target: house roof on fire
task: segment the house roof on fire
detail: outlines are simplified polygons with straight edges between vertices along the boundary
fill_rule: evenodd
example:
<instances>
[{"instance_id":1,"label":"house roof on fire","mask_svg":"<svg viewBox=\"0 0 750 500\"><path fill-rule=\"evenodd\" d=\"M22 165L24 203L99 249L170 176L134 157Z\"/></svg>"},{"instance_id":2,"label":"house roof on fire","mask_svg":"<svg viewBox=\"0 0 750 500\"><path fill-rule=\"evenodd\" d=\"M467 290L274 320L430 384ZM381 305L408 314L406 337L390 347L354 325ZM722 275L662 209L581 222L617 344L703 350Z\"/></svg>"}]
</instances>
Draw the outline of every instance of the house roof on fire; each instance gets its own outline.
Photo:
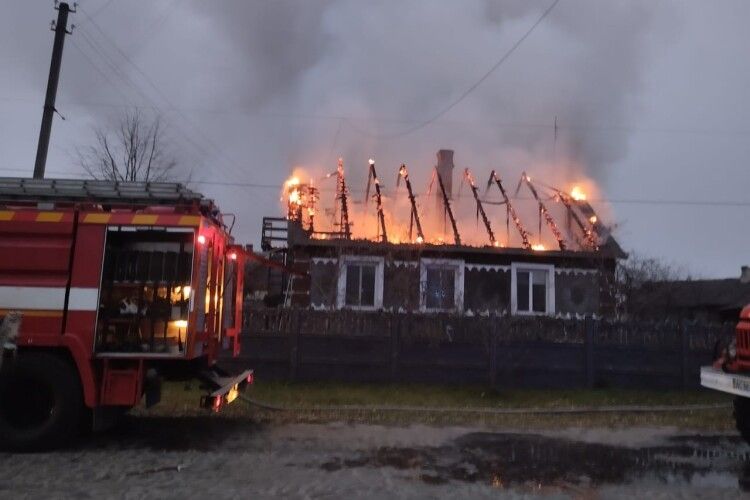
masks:
<instances>
[{"instance_id":1,"label":"house roof on fire","mask_svg":"<svg viewBox=\"0 0 750 500\"><path fill-rule=\"evenodd\" d=\"M513 195L498 171L492 170L483 196L471 169L465 168L460 178L461 186L465 185L472 195L460 206L454 194L454 154L452 150L440 149L426 193L415 194L406 164L399 166L396 185L402 185L400 204L396 203L396 195L384 196L373 158L369 160L365 204L372 198L374 202L364 209L353 210L352 200L345 174L343 159L339 158L336 170L319 179L335 179L336 186L328 200L333 206L321 205L321 191L310 175L297 172L284 183L288 229L287 245L322 249L346 247L358 252L369 249L378 253L388 252L498 256L525 256L534 260L557 259L620 259L628 257L612 235L612 228L602 222L581 188L575 185L568 191L557 188L523 172ZM504 206L507 237L498 236L499 225L492 229L492 217L484 210L487 205ZM264 223L263 248L273 248L273 241L280 241L283 229ZM467 207L473 208L478 232L460 235L467 220ZM529 204L519 206L517 195L522 186L530 193ZM371 238L353 230L361 226L378 235ZM538 231L529 226L531 220L538 223ZM408 222L408 241L404 236ZM532 214L534 219L524 219Z\"/></svg>"}]
</instances>

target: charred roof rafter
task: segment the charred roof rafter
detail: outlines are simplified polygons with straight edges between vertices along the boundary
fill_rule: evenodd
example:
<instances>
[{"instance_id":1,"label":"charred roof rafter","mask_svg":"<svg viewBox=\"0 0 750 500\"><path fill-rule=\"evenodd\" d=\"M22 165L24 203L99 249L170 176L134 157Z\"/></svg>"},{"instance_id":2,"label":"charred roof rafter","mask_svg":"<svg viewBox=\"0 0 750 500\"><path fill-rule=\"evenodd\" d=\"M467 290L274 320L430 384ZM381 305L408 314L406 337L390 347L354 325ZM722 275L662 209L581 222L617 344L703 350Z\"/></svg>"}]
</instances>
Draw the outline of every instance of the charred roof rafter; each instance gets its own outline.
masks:
<instances>
[{"instance_id":1,"label":"charred roof rafter","mask_svg":"<svg viewBox=\"0 0 750 500\"><path fill-rule=\"evenodd\" d=\"M337 199L340 203L340 208L339 229L346 239L351 239L351 232L348 209L348 192L344 172L343 159L339 157L338 161L336 175L337 173Z\"/></svg>"},{"instance_id":2,"label":"charred roof rafter","mask_svg":"<svg viewBox=\"0 0 750 500\"><path fill-rule=\"evenodd\" d=\"M454 217L450 203L444 184L442 177L436 167L434 170L434 175L436 176L441 193L442 200L445 213L449 218L451 224L454 237L454 241L456 245L461 245L460 235L457 228L456 221Z\"/></svg>"},{"instance_id":3,"label":"charred roof rafter","mask_svg":"<svg viewBox=\"0 0 750 500\"><path fill-rule=\"evenodd\" d=\"M410 223L409 230L409 239L412 240L412 230L414 225L416 225L417 233L417 243L421 243L424 242L424 235L422 229L416 202L416 200L409 177L407 168L405 164L402 164L399 169L397 180L397 187L399 186L401 178L403 178L405 183L411 207Z\"/></svg>"},{"instance_id":4,"label":"charred roof rafter","mask_svg":"<svg viewBox=\"0 0 750 500\"><path fill-rule=\"evenodd\" d=\"M470 168L464 168L464 179L468 184L472 192L476 204L477 218L481 216L489 238L490 243L492 246L496 246L497 242L494 234L492 230L490 222L486 214L479 196L477 188L473 177L469 169Z\"/></svg>"},{"instance_id":5,"label":"charred roof rafter","mask_svg":"<svg viewBox=\"0 0 750 500\"><path fill-rule=\"evenodd\" d=\"M510 236L509 225L509 219L512 219L521 237L523 249L531 250L531 245L528 233L523 226L510 200L499 176L494 169L492 170L487 183L487 190L491 186L493 182L496 184L500 191L504 201L502 203L506 205L506 226L508 241Z\"/></svg>"},{"instance_id":6,"label":"charred roof rafter","mask_svg":"<svg viewBox=\"0 0 750 500\"><path fill-rule=\"evenodd\" d=\"M566 208L568 212L582 232L588 246L595 250L598 250L598 244L592 229L588 228L573 208L572 203L574 201L570 195L560 190L555 189L557 198Z\"/></svg>"},{"instance_id":7,"label":"charred roof rafter","mask_svg":"<svg viewBox=\"0 0 750 500\"><path fill-rule=\"evenodd\" d=\"M367 185L365 197L365 205L368 201L370 196L370 187L371 183L374 184L374 188L375 192L374 197L376 201L377 214L380 227L380 240L383 242L388 242L383 206L380 183L376 172L374 160L370 159L369 162L369 168Z\"/></svg>"},{"instance_id":8,"label":"charred roof rafter","mask_svg":"<svg viewBox=\"0 0 750 500\"><path fill-rule=\"evenodd\" d=\"M558 243L560 250L566 250L565 242L561 232L556 223L550 214L547 208L541 199L529 176L524 172L523 172L516 191L517 195L522 183L525 183L538 203L539 208L540 218L543 217ZM540 238L541 236L541 220L540 222Z\"/></svg>"}]
</instances>

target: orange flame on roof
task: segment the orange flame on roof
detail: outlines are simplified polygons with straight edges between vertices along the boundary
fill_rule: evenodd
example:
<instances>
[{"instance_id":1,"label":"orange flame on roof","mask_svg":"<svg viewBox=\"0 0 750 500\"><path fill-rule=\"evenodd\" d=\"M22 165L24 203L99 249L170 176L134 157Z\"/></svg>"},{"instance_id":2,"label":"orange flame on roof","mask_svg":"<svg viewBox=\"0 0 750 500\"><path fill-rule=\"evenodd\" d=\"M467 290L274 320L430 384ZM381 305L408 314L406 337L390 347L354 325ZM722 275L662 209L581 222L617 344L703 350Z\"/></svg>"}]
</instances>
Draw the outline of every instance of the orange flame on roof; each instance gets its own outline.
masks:
<instances>
[{"instance_id":1,"label":"orange flame on roof","mask_svg":"<svg viewBox=\"0 0 750 500\"><path fill-rule=\"evenodd\" d=\"M446 218L434 190L430 190L419 176L414 181L416 202L424 233L421 238L417 235L409 216L411 208L402 179L407 176L406 169L397 169L401 182L396 182L394 169L382 166L375 181L382 191L382 204L388 239L391 244L444 245L453 239L446 237ZM336 186L333 179L337 174L322 166L297 166L282 186L281 201L289 219L300 222L311 238L337 239L341 229L337 222L340 209L335 197ZM466 245L497 248L521 248L521 242L513 224L517 218L529 226L535 225L541 215L537 204L533 199L519 198L513 201L518 213L510 218L497 190L490 190L481 200L497 237L494 241L488 241L486 232L477 222L477 213L471 198L462 195L454 179L452 204L462 242ZM560 226L566 243L579 247L584 238L581 231L599 232L607 218L604 214L593 214L593 208L582 202L590 196L599 200L598 188L594 182L579 175L562 190L546 185L543 176L536 174L537 186L543 199L555 200L546 205L546 211L558 222L566 220L565 199L580 218L579 225ZM369 166L375 162L366 158L355 169L349 195L349 215L352 227L352 238L373 241L382 241L376 205L371 202L372 196L364 196L366 175ZM557 250L557 245L546 225L539 234L533 234L532 250L540 252ZM532 179L527 172L523 179ZM579 227L581 220L587 227ZM372 183L368 189L372 195Z\"/></svg>"},{"instance_id":2,"label":"orange flame on roof","mask_svg":"<svg viewBox=\"0 0 750 500\"><path fill-rule=\"evenodd\" d=\"M579 201L583 201L587 199L587 195L586 194L580 187L576 185L571 190L570 195L574 200Z\"/></svg>"}]
</instances>

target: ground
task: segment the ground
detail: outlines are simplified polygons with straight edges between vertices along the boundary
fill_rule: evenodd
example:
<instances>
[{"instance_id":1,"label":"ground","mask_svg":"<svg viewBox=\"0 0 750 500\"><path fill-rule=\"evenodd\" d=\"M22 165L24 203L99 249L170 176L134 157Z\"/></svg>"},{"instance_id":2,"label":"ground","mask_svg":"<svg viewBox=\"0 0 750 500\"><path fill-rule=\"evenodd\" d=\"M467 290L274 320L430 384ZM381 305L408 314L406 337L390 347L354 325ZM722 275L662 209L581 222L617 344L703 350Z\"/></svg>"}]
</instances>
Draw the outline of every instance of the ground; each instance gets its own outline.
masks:
<instances>
[{"instance_id":1,"label":"ground","mask_svg":"<svg viewBox=\"0 0 750 500\"><path fill-rule=\"evenodd\" d=\"M296 406L294 411L256 410L240 401L224 415L208 416L182 406L198 391L170 385L160 410L136 411L117 429L85 439L72 448L51 453L25 454L0 453L0 498L249 498L445 498L464 497L633 498L740 498L750 491L750 449L731 428L731 411L726 406L727 399L707 392L685 393L644 393L601 391L556 392L490 393L478 388L449 389L412 386L407 387L328 386L314 390L301 385L276 385L274 395L259 386L248 395L277 405ZM445 414L435 411L396 411L395 417L385 410L314 411L302 408L317 405L391 405L472 408L597 406L658 403L719 404L717 409L629 415L604 414L594 417L587 415L505 415L500 421L473 413Z\"/></svg>"},{"instance_id":2,"label":"ground","mask_svg":"<svg viewBox=\"0 0 750 500\"><path fill-rule=\"evenodd\" d=\"M250 418L267 423L323 423L338 420L354 423L400 425L415 423L435 425L478 425L524 429L556 428L561 425L578 427L595 426L671 426L683 429L707 431L730 431L734 429L730 396L706 389L686 391L653 391L610 389L588 390L493 390L480 386L443 386L412 384L364 384L263 382L254 385L244 393L249 397L274 407L286 408L290 411L272 411L251 405L235 403L222 413L232 418ZM197 384L172 383L165 387L163 402L149 411L137 410L136 414L146 416L199 416L203 414L195 405L202 394ZM628 412L545 414L493 414L492 410L542 409L601 408L622 406L651 408L658 406L674 407L674 412ZM681 411L682 405L717 405L716 409L696 411ZM439 408L445 411L425 411Z\"/></svg>"}]
</instances>

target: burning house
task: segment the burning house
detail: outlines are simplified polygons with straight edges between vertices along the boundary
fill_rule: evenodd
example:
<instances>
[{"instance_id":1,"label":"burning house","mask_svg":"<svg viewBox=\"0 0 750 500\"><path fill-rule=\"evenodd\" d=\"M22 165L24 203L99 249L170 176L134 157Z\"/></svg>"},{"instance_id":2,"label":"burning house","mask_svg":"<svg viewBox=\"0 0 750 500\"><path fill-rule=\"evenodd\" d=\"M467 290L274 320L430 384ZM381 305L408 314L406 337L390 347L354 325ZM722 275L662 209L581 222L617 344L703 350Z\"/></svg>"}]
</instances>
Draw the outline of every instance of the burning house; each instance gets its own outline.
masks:
<instances>
[{"instance_id":1,"label":"burning house","mask_svg":"<svg viewBox=\"0 0 750 500\"><path fill-rule=\"evenodd\" d=\"M512 192L499 171L493 169L485 186L480 186L471 170L456 171L451 150L440 150L426 192L417 193L406 165L399 166L395 189L385 190L373 159L367 165L367 182L362 201L356 201L347 183L343 161L339 160L336 170L316 180L295 176L285 183L282 199L286 210L286 218L264 218L263 249L292 273L269 269L268 294L278 293L284 306L332 310L336 309L477 315L500 314L566 316L605 315L614 310L613 283L617 260L626 256L578 186L563 191L523 174ZM330 206L323 207L322 184L328 185Z\"/></svg>"}]
</instances>

